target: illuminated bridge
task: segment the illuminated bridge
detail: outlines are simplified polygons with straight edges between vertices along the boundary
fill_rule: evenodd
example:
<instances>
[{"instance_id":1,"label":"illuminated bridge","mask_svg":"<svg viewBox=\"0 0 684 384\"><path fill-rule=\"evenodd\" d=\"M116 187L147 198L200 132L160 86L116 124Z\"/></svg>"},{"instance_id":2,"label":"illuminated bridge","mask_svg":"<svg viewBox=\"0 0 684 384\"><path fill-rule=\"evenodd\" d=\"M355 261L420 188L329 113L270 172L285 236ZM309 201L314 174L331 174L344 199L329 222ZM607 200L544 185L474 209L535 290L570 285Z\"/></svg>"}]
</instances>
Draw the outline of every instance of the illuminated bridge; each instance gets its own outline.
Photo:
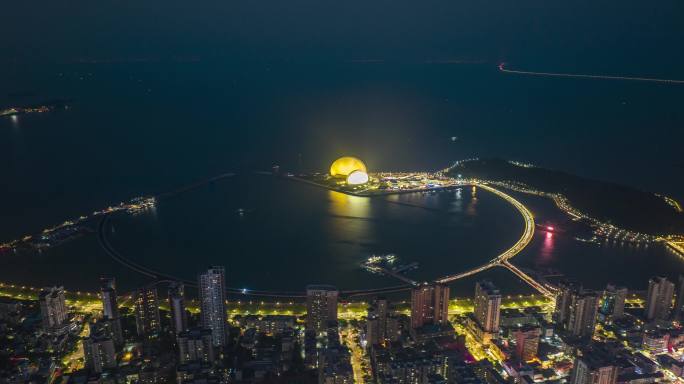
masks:
<instances>
[{"instance_id":1,"label":"illuminated bridge","mask_svg":"<svg viewBox=\"0 0 684 384\"><path fill-rule=\"evenodd\" d=\"M520 212L524 219L525 223L525 227L522 235L518 241L510 248L487 263L477 268L456 274L447 276L436 280L436 282L447 284L459 279L467 277L497 266L505 267L545 296L550 297L554 296L553 289L541 284L509 262L510 259L522 251L531 241L534 234L535 226L533 214L521 203L511 196L499 190L482 183L475 183L474 185L490 192L502 198L511 204Z\"/></svg>"}]
</instances>

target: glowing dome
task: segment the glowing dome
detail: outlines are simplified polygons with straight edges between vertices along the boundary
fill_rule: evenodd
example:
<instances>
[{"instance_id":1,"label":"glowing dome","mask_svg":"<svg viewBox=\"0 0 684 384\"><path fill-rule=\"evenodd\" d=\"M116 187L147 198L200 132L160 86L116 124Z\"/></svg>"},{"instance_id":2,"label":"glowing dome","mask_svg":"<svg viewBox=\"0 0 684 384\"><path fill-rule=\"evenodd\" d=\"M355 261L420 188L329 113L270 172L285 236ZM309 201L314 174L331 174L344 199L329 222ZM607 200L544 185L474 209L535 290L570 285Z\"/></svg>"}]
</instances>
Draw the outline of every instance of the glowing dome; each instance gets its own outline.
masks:
<instances>
[{"instance_id":1,"label":"glowing dome","mask_svg":"<svg viewBox=\"0 0 684 384\"><path fill-rule=\"evenodd\" d=\"M359 185L367 183L369 181L369 177L367 173L363 171L358 170L354 170L356 171L351 172L347 178L346 180L348 185Z\"/></svg>"},{"instance_id":2,"label":"glowing dome","mask_svg":"<svg viewBox=\"0 0 684 384\"><path fill-rule=\"evenodd\" d=\"M334 177L345 178L349 176L353 171L361 171L366 174L367 170L365 164L360 160L354 157L341 157L333 162L330 168L330 175Z\"/></svg>"}]
</instances>

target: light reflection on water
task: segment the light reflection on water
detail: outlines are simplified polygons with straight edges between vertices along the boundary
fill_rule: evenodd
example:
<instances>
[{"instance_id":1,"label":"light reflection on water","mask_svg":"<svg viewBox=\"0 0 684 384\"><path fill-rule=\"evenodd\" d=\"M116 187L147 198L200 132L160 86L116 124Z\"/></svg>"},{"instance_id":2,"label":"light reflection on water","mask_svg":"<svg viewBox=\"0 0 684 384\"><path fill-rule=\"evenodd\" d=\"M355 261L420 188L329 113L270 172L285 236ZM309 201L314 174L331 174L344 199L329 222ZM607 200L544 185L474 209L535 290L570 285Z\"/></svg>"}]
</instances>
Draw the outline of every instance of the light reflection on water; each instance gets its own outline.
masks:
<instances>
[{"instance_id":1,"label":"light reflection on water","mask_svg":"<svg viewBox=\"0 0 684 384\"><path fill-rule=\"evenodd\" d=\"M463 212L463 210L462 189L458 188L457 190L456 188L454 195L454 199L451 205L451 212L459 213Z\"/></svg>"},{"instance_id":2,"label":"light reflection on water","mask_svg":"<svg viewBox=\"0 0 684 384\"><path fill-rule=\"evenodd\" d=\"M349 242L358 244L368 242L372 242L375 232L375 226L372 222L371 207L371 198L354 196L332 191L327 191L328 203L325 207L333 218L327 221L329 241L334 241L341 238L348 239ZM343 252L335 252L335 257L339 257ZM358 255L355 257L359 258L366 255Z\"/></svg>"},{"instance_id":3,"label":"light reflection on water","mask_svg":"<svg viewBox=\"0 0 684 384\"><path fill-rule=\"evenodd\" d=\"M477 188L473 185L471 192L471 198L467 206L466 210L466 214L470 216L476 216L477 212L477 204L478 200L477 195Z\"/></svg>"},{"instance_id":4,"label":"light reflection on water","mask_svg":"<svg viewBox=\"0 0 684 384\"><path fill-rule=\"evenodd\" d=\"M328 195L330 203L329 207L332 214L339 215L345 215L369 218L370 210L370 198L354 196L332 191L328 191Z\"/></svg>"},{"instance_id":5,"label":"light reflection on water","mask_svg":"<svg viewBox=\"0 0 684 384\"><path fill-rule=\"evenodd\" d=\"M545 235L543 244L540 253L541 259L544 261L548 261L553 258L554 250L554 234L550 232L546 232Z\"/></svg>"}]
</instances>

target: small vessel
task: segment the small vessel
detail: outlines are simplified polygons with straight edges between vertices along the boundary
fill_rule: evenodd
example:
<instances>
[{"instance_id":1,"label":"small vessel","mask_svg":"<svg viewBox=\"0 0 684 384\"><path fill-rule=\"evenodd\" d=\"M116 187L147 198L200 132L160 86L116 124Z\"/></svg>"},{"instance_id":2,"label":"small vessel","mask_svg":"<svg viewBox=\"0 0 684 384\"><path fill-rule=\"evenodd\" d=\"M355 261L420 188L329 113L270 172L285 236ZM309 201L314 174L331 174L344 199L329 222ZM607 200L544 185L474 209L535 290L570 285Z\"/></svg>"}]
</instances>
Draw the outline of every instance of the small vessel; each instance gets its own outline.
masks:
<instances>
[{"instance_id":1,"label":"small vessel","mask_svg":"<svg viewBox=\"0 0 684 384\"><path fill-rule=\"evenodd\" d=\"M551 223L546 222L548 223L537 223L536 226L539 230L549 233L552 233L565 232L565 230Z\"/></svg>"}]
</instances>

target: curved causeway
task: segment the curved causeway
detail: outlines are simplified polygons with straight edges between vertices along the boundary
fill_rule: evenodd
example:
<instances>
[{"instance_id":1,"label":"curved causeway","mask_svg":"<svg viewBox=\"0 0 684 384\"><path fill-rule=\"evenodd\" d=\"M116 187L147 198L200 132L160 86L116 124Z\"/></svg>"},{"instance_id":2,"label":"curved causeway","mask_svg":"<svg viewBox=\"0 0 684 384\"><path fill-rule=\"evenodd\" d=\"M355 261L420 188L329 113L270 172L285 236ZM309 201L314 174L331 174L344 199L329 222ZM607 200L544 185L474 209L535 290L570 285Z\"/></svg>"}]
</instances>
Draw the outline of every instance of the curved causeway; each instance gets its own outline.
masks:
<instances>
[{"instance_id":1,"label":"curved causeway","mask_svg":"<svg viewBox=\"0 0 684 384\"><path fill-rule=\"evenodd\" d=\"M520 212L524 219L525 223L525 227L522 235L518 241L511 247L487 263L477 268L472 269L465 272L447 276L436 280L439 283L447 284L459 279L476 274L496 266L501 266L508 269L541 293L548 297L554 296L552 288L542 285L532 278L510 263L509 260L522 251L533 240L535 224L532 212L520 202L511 196L482 182L477 182L472 184L490 192L500 197L510 203Z\"/></svg>"}]
</instances>

